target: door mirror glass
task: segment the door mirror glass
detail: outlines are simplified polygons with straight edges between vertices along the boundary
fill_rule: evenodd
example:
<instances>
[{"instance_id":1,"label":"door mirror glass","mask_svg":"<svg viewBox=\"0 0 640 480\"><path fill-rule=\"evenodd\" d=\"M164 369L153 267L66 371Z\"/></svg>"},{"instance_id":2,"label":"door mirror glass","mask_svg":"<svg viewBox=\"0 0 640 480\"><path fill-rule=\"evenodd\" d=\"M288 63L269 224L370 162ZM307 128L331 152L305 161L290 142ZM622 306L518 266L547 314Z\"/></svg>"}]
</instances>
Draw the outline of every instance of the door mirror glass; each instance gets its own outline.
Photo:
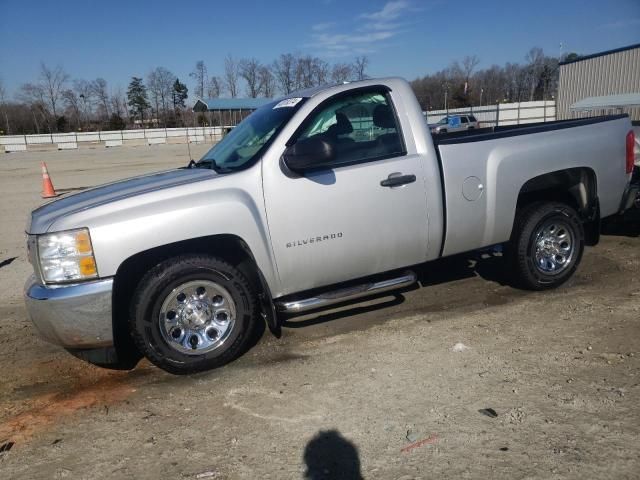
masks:
<instances>
[{"instance_id":1,"label":"door mirror glass","mask_svg":"<svg viewBox=\"0 0 640 480\"><path fill-rule=\"evenodd\" d=\"M317 137L310 137L299 140L285 150L283 157L284 162L289 169L297 173L301 173L307 170L323 168L330 168L335 158L335 153L333 145L325 139Z\"/></svg>"}]
</instances>

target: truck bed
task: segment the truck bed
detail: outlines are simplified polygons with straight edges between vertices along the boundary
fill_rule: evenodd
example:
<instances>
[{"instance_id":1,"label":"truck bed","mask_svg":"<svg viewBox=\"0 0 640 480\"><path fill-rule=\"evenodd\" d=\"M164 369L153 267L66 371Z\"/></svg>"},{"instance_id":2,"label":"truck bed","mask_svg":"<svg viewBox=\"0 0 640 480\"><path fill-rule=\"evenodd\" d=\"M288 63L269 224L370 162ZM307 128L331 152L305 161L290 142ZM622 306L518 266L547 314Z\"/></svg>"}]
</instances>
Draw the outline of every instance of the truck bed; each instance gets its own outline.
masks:
<instances>
[{"instance_id":1,"label":"truck bed","mask_svg":"<svg viewBox=\"0 0 640 480\"><path fill-rule=\"evenodd\" d=\"M601 216L605 217L618 211L620 204L620 192L624 191L628 178L624 176L625 164L625 137L631 126L627 115L614 115L582 119L499 127L484 128L470 131L433 135L434 144L441 167L441 182L445 200L444 205L445 232L440 255L446 256L509 241L519 194L526 182L541 175L569 169L582 169L592 173L596 180Z\"/></svg>"},{"instance_id":2,"label":"truck bed","mask_svg":"<svg viewBox=\"0 0 640 480\"><path fill-rule=\"evenodd\" d=\"M470 130L433 135L433 141L436 147L439 145L454 144L483 141L501 138L545 132L600 123L629 117L627 114L618 114L592 117L579 119L560 120L548 122L540 122L517 125L497 126L479 128Z\"/></svg>"}]
</instances>

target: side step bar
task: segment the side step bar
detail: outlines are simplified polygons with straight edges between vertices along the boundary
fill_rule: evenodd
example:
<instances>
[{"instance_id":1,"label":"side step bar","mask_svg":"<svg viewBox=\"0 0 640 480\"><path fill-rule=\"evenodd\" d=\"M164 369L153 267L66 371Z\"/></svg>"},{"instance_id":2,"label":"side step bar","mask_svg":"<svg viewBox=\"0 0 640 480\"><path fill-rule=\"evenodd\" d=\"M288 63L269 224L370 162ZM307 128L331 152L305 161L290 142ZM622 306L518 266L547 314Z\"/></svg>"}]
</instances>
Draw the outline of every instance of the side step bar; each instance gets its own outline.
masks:
<instances>
[{"instance_id":1,"label":"side step bar","mask_svg":"<svg viewBox=\"0 0 640 480\"><path fill-rule=\"evenodd\" d=\"M413 284L417 281L417 277L415 273L411 271L405 271L403 275L398 277L344 288L319 294L313 297L303 299L280 301L276 300L275 304L278 311L289 313L299 313L320 308L327 306L352 300L406 287Z\"/></svg>"}]
</instances>

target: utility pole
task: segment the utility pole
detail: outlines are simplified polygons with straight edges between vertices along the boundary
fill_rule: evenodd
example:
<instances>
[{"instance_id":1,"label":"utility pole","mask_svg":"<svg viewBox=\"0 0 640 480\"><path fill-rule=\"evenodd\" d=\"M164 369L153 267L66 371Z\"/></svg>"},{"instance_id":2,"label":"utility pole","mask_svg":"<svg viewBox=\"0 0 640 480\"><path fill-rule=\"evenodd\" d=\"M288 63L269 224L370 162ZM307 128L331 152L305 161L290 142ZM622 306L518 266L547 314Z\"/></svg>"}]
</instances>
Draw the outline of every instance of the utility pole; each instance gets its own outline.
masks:
<instances>
[{"instance_id":1,"label":"utility pole","mask_svg":"<svg viewBox=\"0 0 640 480\"><path fill-rule=\"evenodd\" d=\"M445 107L447 118L449 114L448 107L448 86L449 88L448 82L444 84L445 92L445 99L444 97L445 103Z\"/></svg>"}]
</instances>

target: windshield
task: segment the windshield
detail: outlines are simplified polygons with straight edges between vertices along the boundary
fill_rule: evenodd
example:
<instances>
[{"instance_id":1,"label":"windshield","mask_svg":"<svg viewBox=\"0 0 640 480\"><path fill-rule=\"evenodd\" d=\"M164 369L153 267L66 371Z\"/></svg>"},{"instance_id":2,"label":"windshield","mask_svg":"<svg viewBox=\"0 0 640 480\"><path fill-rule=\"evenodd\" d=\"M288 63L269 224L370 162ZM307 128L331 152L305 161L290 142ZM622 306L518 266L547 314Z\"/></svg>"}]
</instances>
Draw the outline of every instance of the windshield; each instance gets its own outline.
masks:
<instances>
[{"instance_id":1,"label":"windshield","mask_svg":"<svg viewBox=\"0 0 640 480\"><path fill-rule=\"evenodd\" d=\"M444 118L437 122L437 124L447 124L448 122L448 117L444 117Z\"/></svg>"},{"instance_id":2,"label":"windshield","mask_svg":"<svg viewBox=\"0 0 640 480\"><path fill-rule=\"evenodd\" d=\"M224 172L241 169L252 164L275 136L299 108L305 99L297 98L270 103L258 109L245 119L203 156L203 158L194 166L212 168L220 172Z\"/></svg>"}]
</instances>

